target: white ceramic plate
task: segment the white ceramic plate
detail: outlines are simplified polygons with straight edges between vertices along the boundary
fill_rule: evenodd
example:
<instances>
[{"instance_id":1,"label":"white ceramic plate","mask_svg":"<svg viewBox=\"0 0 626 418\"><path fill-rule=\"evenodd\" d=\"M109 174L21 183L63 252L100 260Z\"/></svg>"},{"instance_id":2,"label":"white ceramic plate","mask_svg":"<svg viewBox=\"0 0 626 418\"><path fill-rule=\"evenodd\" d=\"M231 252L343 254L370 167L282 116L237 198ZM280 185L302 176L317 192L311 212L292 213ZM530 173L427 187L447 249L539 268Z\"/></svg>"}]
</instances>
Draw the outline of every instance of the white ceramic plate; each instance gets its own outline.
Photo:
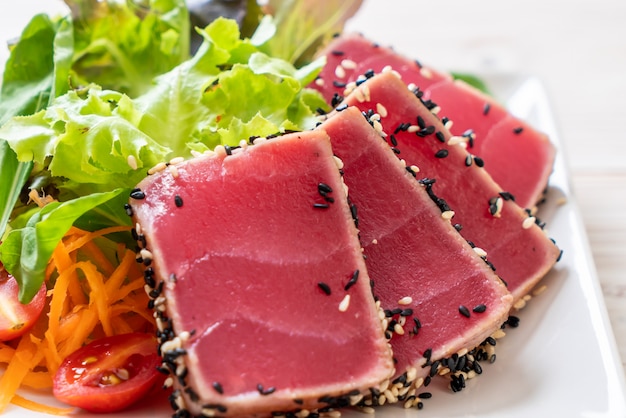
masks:
<instances>
[{"instance_id":1,"label":"white ceramic plate","mask_svg":"<svg viewBox=\"0 0 626 418\"><path fill-rule=\"evenodd\" d=\"M548 223L549 234L565 252L557 266L543 281L549 287L517 315L521 318L520 328L508 330L508 336L497 344L497 362L485 365L483 375L469 381L465 390L454 394L442 387L429 386L426 390L433 392L433 398L425 401L423 410L406 410L398 406L379 407L375 415L380 418L443 417L568 417L593 418L626 416L626 392L623 372L578 208L572 197L564 155L560 149L551 181L548 200L538 215ZM559 149L560 143L545 91L538 80L520 75L482 75L495 96L506 102L512 112L548 134ZM165 399L150 399L142 404L122 414L110 416L165 417L172 415ZM32 418L44 415L9 406L3 416L12 418ZM24 394L28 397L59 406L50 395ZM363 417L360 413L348 411L343 414L349 418ZM37 6L42 1L30 1Z\"/></svg>"}]
</instances>

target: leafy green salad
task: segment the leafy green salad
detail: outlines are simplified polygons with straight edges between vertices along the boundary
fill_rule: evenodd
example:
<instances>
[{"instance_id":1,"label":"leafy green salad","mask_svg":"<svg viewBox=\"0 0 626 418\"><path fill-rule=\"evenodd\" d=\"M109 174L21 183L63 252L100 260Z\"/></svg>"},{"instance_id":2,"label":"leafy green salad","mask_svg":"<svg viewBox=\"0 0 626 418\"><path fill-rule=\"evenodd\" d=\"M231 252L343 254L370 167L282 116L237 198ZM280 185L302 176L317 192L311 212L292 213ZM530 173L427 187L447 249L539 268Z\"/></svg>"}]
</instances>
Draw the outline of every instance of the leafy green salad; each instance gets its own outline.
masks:
<instances>
[{"instance_id":1,"label":"leafy green salad","mask_svg":"<svg viewBox=\"0 0 626 418\"><path fill-rule=\"evenodd\" d=\"M21 302L30 301L43 283L46 266L56 245L72 225L89 230L130 223L123 208L131 189L158 163L212 149L219 144L235 146L243 139L314 127L317 109L329 110L319 93L306 88L324 65L324 60L311 60L314 49L333 33L340 31L346 19L359 8L361 1L328 0L322 8L317 1L271 0L261 7L254 1L241 2L245 18L238 21L219 16L203 27L190 24L191 10L183 0L108 1L86 0L65 0L72 13L57 18L42 14L34 16L13 45L3 73L0 103L0 263L19 281ZM48 196L53 197L45 206L33 203ZM192 36L202 41L192 54ZM124 241L130 238L121 234L117 240Z\"/></svg>"}]
</instances>

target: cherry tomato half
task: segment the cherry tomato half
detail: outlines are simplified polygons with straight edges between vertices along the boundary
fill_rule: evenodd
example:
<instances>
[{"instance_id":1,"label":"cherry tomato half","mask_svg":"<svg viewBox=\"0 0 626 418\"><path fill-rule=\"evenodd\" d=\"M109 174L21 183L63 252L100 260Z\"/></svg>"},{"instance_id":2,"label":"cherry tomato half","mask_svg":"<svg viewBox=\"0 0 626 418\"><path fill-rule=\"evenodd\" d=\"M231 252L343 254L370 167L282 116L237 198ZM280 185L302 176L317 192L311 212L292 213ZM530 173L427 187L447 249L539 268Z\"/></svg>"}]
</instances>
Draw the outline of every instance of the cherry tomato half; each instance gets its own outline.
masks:
<instances>
[{"instance_id":1,"label":"cherry tomato half","mask_svg":"<svg viewBox=\"0 0 626 418\"><path fill-rule=\"evenodd\" d=\"M19 302L18 297L19 288L16 279L12 276L0 265L0 341L7 341L18 337L24 334L31 329L41 314L46 303L46 288L44 283L29 304L23 304Z\"/></svg>"},{"instance_id":2,"label":"cherry tomato half","mask_svg":"<svg viewBox=\"0 0 626 418\"><path fill-rule=\"evenodd\" d=\"M156 369L162 362L157 353L156 338L149 334L141 333L131 333L98 339L70 354L62 363L53 380L53 394L59 400L73 406L79 407L90 412L103 413L120 411L131 405L143 397L159 380L163 375Z\"/></svg>"}]
</instances>

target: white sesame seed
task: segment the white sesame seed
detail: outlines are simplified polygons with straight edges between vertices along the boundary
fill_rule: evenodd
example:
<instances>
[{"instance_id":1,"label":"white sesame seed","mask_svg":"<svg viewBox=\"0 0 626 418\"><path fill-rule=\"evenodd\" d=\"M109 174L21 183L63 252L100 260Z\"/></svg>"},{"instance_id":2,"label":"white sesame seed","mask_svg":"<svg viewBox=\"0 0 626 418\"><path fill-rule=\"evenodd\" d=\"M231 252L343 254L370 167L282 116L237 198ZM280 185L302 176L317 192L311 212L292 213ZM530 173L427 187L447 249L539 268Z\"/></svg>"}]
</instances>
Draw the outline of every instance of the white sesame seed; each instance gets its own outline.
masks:
<instances>
[{"instance_id":1,"label":"white sesame seed","mask_svg":"<svg viewBox=\"0 0 626 418\"><path fill-rule=\"evenodd\" d=\"M410 296L406 296L402 298L396 302L400 305L408 305L412 303L413 301L412 297Z\"/></svg>"},{"instance_id":2,"label":"white sesame seed","mask_svg":"<svg viewBox=\"0 0 626 418\"><path fill-rule=\"evenodd\" d=\"M373 414L375 413L375 409L372 407L368 406L364 406L360 408L360 410L361 412L367 414Z\"/></svg>"},{"instance_id":3,"label":"white sesame seed","mask_svg":"<svg viewBox=\"0 0 626 418\"><path fill-rule=\"evenodd\" d=\"M420 70L420 74L426 78L432 78L432 72L428 69L424 67L423 66Z\"/></svg>"},{"instance_id":4,"label":"white sesame seed","mask_svg":"<svg viewBox=\"0 0 626 418\"><path fill-rule=\"evenodd\" d=\"M365 100L368 102L371 100L370 90L368 85L366 84L362 84L360 87L364 95Z\"/></svg>"},{"instance_id":5,"label":"white sesame seed","mask_svg":"<svg viewBox=\"0 0 626 418\"><path fill-rule=\"evenodd\" d=\"M167 167L171 175L175 178L176 178L179 176L179 172L176 166L175 165L171 165Z\"/></svg>"},{"instance_id":6,"label":"white sesame seed","mask_svg":"<svg viewBox=\"0 0 626 418\"><path fill-rule=\"evenodd\" d=\"M341 61L341 66L346 69L356 69L357 67L357 63L354 61L349 59L345 59Z\"/></svg>"},{"instance_id":7,"label":"white sesame seed","mask_svg":"<svg viewBox=\"0 0 626 418\"><path fill-rule=\"evenodd\" d=\"M320 87L323 87L325 83L323 79L322 78L318 78L315 80L315 84Z\"/></svg>"},{"instance_id":8,"label":"white sesame seed","mask_svg":"<svg viewBox=\"0 0 626 418\"><path fill-rule=\"evenodd\" d=\"M420 172L420 171L419 167L415 165L411 165L410 167L413 172L416 173Z\"/></svg>"},{"instance_id":9,"label":"white sesame seed","mask_svg":"<svg viewBox=\"0 0 626 418\"><path fill-rule=\"evenodd\" d=\"M543 285L533 291L533 295L536 296L537 296L544 292L547 288L547 286L545 285Z\"/></svg>"},{"instance_id":10,"label":"white sesame seed","mask_svg":"<svg viewBox=\"0 0 626 418\"><path fill-rule=\"evenodd\" d=\"M362 90L359 88L358 88L354 90L354 94L356 98L356 100L360 103L364 103L366 100Z\"/></svg>"},{"instance_id":11,"label":"white sesame seed","mask_svg":"<svg viewBox=\"0 0 626 418\"><path fill-rule=\"evenodd\" d=\"M185 160L184 159L183 157L175 157L170 160L170 165L176 165L181 163Z\"/></svg>"},{"instance_id":12,"label":"white sesame seed","mask_svg":"<svg viewBox=\"0 0 626 418\"><path fill-rule=\"evenodd\" d=\"M407 132L412 133L414 133L420 130L421 128L419 126L415 125L412 125L407 128Z\"/></svg>"},{"instance_id":13,"label":"white sesame seed","mask_svg":"<svg viewBox=\"0 0 626 418\"><path fill-rule=\"evenodd\" d=\"M371 242L371 244L376 245L378 243L377 239L373 239Z\"/></svg>"},{"instance_id":14,"label":"white sesame seed","mask_svg":"<svg viewBox=\"0 0 626 418\"><path fill-rule=\"evenodd\" d=\"M462 136L452 136L448 141L448 145L452 146L455 145L463 143L465 143L467 140L468 139Z\"/></svg>"},{"instance_id":15,"label":"white sesame seed","mask_svg":"<svg viewBox=\"0 0 626 418\"><path fill-rule=\"evenodd\" d=\"M447 210L447 211L442 212L441 217L445 220L450 220L454 217L455 213L455 212L451 210Z\"/></svg>"},{"instance_id":16,"label":"white sesame seed","mask_svg":"<svg viewBox=\"0 0 626 418\"><path fill-rule=\"evenodd\" d=\"M339 65L335 67L335 71L334 72L336 77L342 79L346 77L346 73L344 68L340 65Z\"/></svg>"},{"instance_id":17,"label":"white sesame seed","mask_svg":"<svg viewBox=\"0 0 626 418\"><path fill-rule=\"evenodd\" d=\"M481 257L485 257L487 256L487 252L483 249L479 247L474 247L473 249L476 254Z\"/></svg>"},{"instance_id":18,"label":"white sesame seed","mask_svg":"<svg viewBox=\"0 0 626 418\"><path fill-rule=\"evenodd\" d=\"M339 311L343 312L347 311L348 308L350 303L350 294L346 294L342 300L339 305Z\"/></svg>"},{"instance_id":19,"label":"white sesame seed","mask_svg":"<svg viewBox=\"0 0 626 418\"><path fill-rule=\"evenodd\" d=\"M129 155L127 158L127 162L129 166L130 166L132 170L137 170L138 167L137 162L137 161L134 155Z\"/></svg>"},{"instance_id":20,"label":"white sesame seed","mask_svg":"<svg viewBox=\"0 0 626 418\"><path fill-rule=\"evenodd\" d=\"M381 103L377 103L376 106L377 113L382 117L386 117L388 114L388 112L385 106Z\"/></svg>"},{"instance_id":21,"label":"white sesame seed","mask_svg":"<svg viewBox=\"0 0 626 418\"><path fill-rule=\"evenodd\" d=\"M532 225L535 224L536 218L531 216L525 219L524 220L522 224L523 229L527 229L531 228Z\"/></svg>"},{"instance_id":22,"label":"white sesame seed","mask_svg":"<svg viewBox=\"0 0 626 418\"><path fill-rule=\"evenodd\" d=\"M338 169L343 169L344 165L342 160L338 157L337 156L333 156L335 163Z\"/></svg>"},{"instance_id":23,"label":"white sesame seed","mask_svg":"<svg viewBox=\"0 0 626 418\"><path fill-rule=\"evenodd\" d=\"M397 322L394 326L394 332L399 335L404 335L404 330L402 326L398 323Z\"/></svg>"},{"instance_id":24,"label":"white sesame seed","mask_svg":"<svg viewBox=\"0 0 626 418\"><path fill-rule=\"evenodd\" d=\"M167 166L164 162L160 162L153 167L148 170L148 174L152 175L165 169Z\"/></svg>"}]
</instances>

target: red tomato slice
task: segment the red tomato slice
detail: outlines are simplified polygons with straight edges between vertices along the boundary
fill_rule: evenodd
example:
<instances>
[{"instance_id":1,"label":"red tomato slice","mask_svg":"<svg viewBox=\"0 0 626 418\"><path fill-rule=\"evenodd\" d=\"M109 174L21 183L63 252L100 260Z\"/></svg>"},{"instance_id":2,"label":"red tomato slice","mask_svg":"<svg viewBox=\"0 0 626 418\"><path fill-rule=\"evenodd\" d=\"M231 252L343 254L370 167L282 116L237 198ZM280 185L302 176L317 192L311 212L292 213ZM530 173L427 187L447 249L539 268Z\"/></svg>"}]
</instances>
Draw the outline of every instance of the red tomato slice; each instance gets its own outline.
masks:
<instances>
[{"instance_id":1,"label":"red tomato slice","mask_svg":"<svg viewBox=\"0 0 626 418\"><path fill-rule=\"evenodd\" d=\"M19 302L18 297L19 288L16 279L12 276L0 265L0 341L7 341L18 337L24 334L31 329L41 314L46 303L46 288L44 283L33 299L27 304L23 304Z\"/></svg>"},{"instance_id":2,"label":"red tomato slice","mask_svg":"<svg viewBox=\"0 0 626 418\"><path fill-rule=\"evenodd\" d=\"M132 333L108 337L94 341L71 354L63 361L53 380L53 394L59 400L73 406L79 407L90 412L100 413L115 412L124 409L142 398L156 383L163 375L156 369L162 362L157 353L157 342L153 335L141 333Z\"/></svg>"}]
</instances>

